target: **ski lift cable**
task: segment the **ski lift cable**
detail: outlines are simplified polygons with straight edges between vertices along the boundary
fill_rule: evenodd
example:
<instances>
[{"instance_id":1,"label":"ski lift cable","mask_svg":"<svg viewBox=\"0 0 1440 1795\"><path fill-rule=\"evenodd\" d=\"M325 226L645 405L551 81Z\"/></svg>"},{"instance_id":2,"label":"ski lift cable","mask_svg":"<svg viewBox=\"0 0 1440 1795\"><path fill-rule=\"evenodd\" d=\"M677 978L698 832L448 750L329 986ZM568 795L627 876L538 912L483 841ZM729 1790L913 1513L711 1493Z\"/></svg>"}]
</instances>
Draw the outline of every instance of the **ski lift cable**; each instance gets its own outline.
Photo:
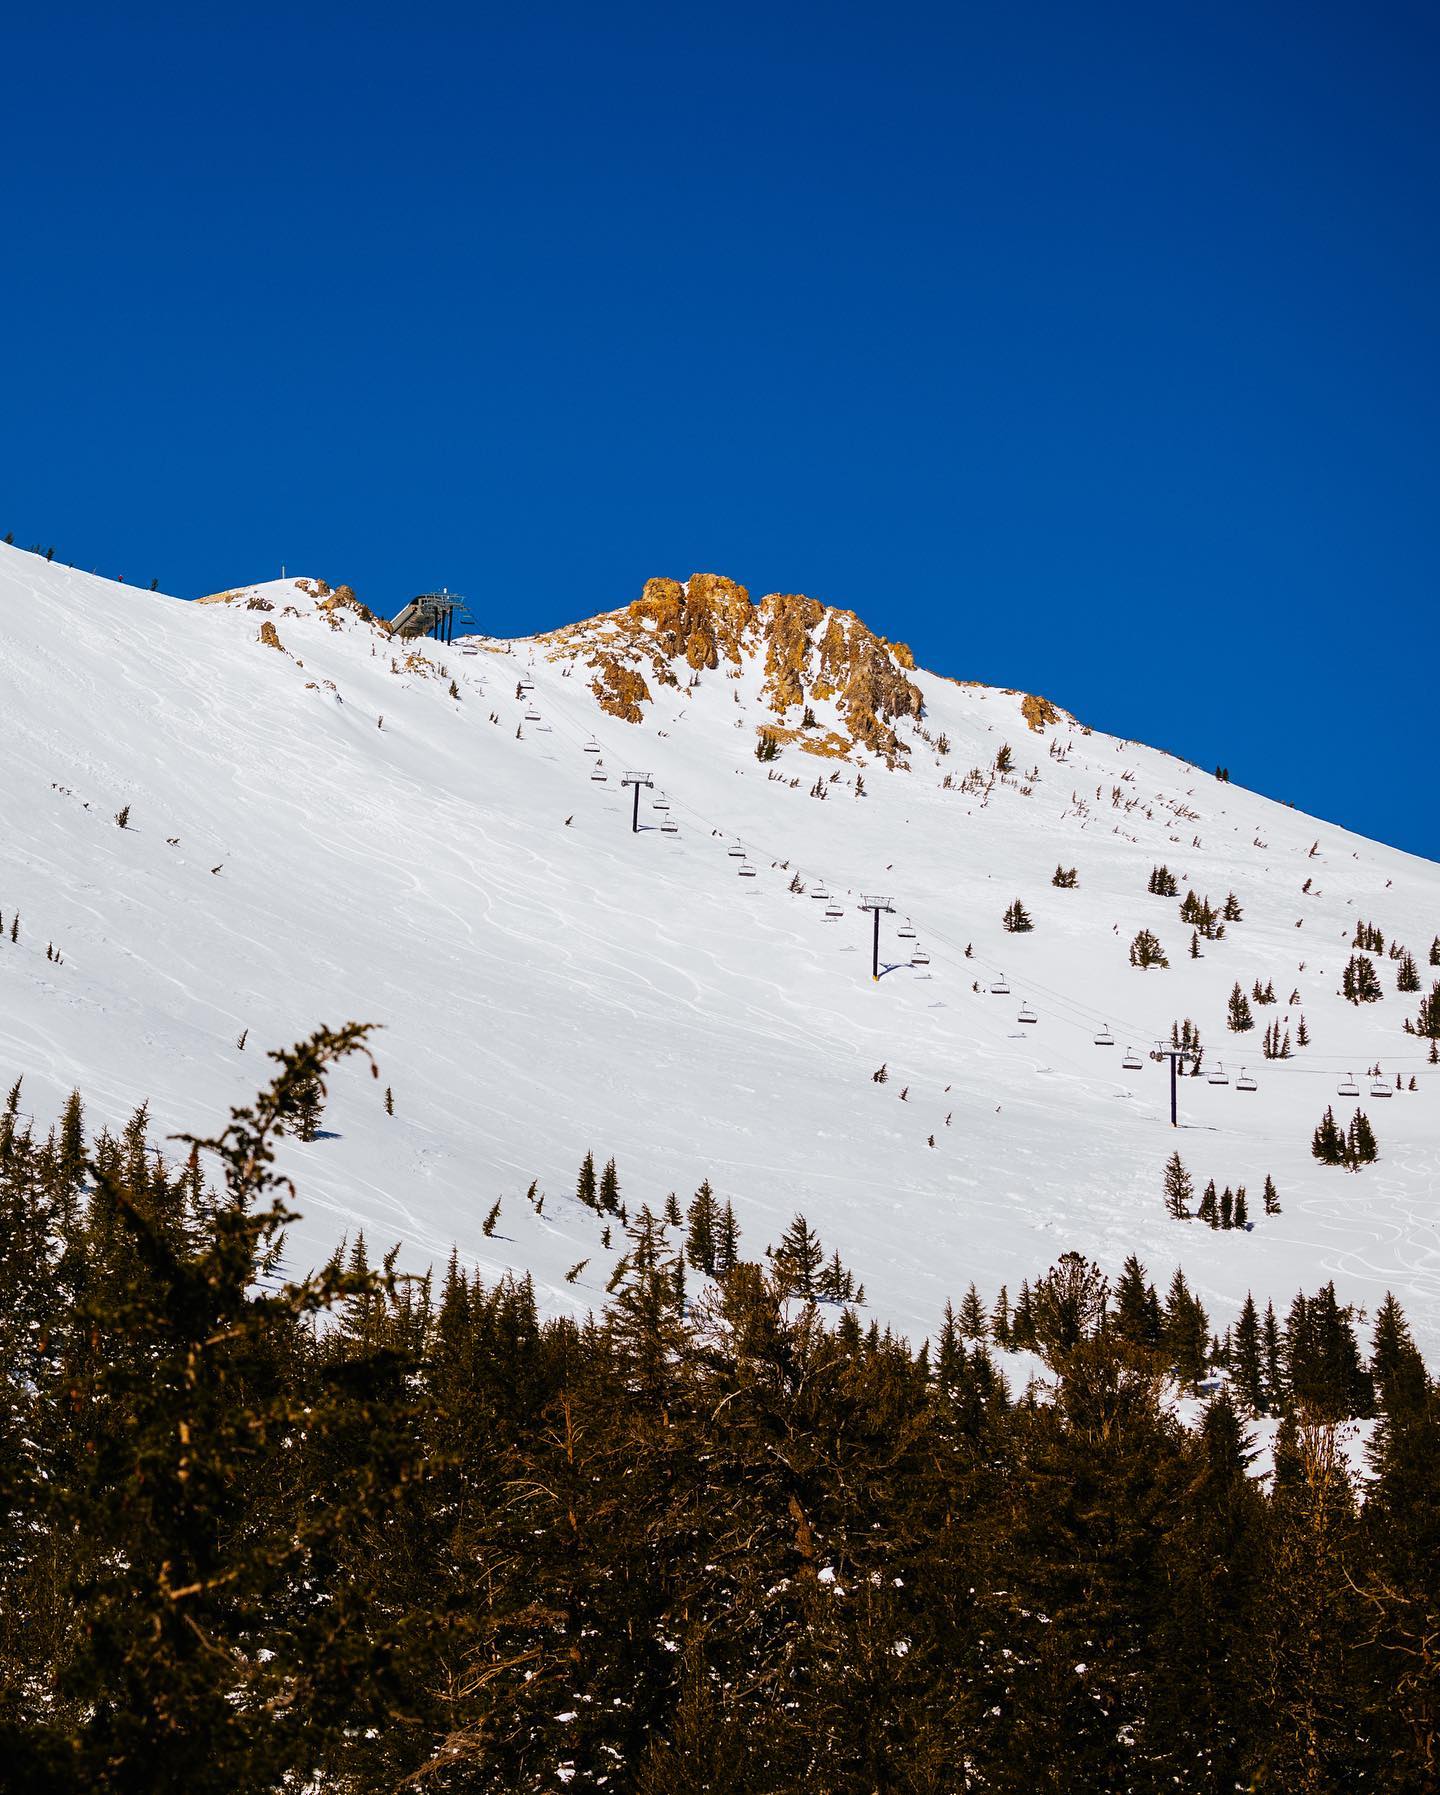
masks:
<instances>
[{"instance_id":1,"label":"ski lift cable","mask_svg":"<svg viewBox=\"0 0 1440 1795\"><path fill-rule=\"evenodd\" d=\"M1124 1032L1134 1038L1147 1039L1156 1031L1112 1009L1107 1015L1037 978L1027 975L1024 981L1026 991L1045 998L1051 1022L1089 1036L1093 1044L1097 1030L1107 1029L1111 1018L1118 1016ZM682 798L669 795L669 803L699 827L712 829L719 838L786 867L806 880L819 883L824 890L852 892L848 881L837 881L760 842L749 831L744 839L737 831L720 825ZM933 951L927 955L927 964L938 964L963 974L969 969L988 975L988 981L1005 979L1002 968L972 950L968 960L959 944L943 930L926 921L926 937L949 948L955 957ZM593 752L587 744L600 742L595 730L588 730L583 741L562 723L554 731L577 746L582 753ZM1422 1059L1400 1061L1390 1059L1398 1071L1425 1063ZM1083 1077L1094 1078L1093 1069L1069 1062ZM1322 1074L1321 1066L1293 1066L1291 1070ZM1341 1064L1344 1056L1325 1056L1334 1064ZM1064 1058L1052 1046L1047 1058ZM913 927L913 914L905 920Z\"/></svg>"}]
</instances>

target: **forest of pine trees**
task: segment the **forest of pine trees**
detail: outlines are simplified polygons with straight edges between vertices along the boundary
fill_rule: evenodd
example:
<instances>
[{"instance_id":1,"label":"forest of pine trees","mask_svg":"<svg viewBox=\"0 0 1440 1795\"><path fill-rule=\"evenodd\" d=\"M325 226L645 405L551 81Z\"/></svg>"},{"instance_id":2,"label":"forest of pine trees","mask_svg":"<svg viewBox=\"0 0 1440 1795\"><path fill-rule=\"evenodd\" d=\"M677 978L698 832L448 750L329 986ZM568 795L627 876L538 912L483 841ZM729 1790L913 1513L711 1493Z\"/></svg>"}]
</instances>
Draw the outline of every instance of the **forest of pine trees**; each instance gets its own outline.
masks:
<instances>
[{"instance_id":1,"label":"forest of pine trees","mask_svg":"<svg viewBox=\"0 0 1440 1795\"><path fill-rule=\"evenodd\" d=\"M1332 1286L1261 1315L1252 1300L1222 1338L1180 1271L1161 1297L1133 1255L1116 1284L1073 1252L987 1312L974 1284L921 1349L823 1296L849 1276L798 1215L766 1265L739 1258L732 1218L710 1190L633 1216L610 1304L591 1320L541 1319L528 1281L486 1284L452 1258L441 1280L404 1277L357 1239L309 1278L286 1278L279 1249L295 1200L274 1169L274 1147L337 1058L366 1053L364 1030L347 1027L281 1055L277 1080L218 1135L162 1158L141 1109L120 1137L88 1141L79 1097L43 1139L19 1114L18 1090L0 1115L0 1731L6 1786L35 1791L554 1791L892 1792L1426 1789L1434 1784L1440 1400L1393 1297L1379 1308L1368 1358ZM1375 1414L1371 1484L1362 1492L1339 1450L1337 1421ZM1247 1476L1254 1415L1280 1416L1273 1489ZM991 1346L1037 1352L1048 1382L1012 1391ZM588 1156L577 1195L616 1214L620 1192ZM1201 1395L1195 1425L1182 1425L1169 1398L1177 1383Z\"/></svg>"}]
</instances>

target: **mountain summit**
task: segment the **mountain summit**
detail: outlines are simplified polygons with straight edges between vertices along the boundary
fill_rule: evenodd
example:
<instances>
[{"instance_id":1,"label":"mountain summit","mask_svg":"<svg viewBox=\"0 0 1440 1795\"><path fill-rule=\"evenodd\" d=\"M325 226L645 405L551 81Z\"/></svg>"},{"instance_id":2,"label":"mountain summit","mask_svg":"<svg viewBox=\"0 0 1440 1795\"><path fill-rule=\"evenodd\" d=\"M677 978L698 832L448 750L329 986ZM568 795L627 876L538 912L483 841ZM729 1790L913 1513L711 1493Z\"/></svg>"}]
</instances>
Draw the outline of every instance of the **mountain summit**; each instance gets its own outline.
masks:
<instances>
[{"instance_id":1,"label":"mountain summit","mask_svg":"<svg viewBox=\"0 0 1440 1795\"><path fill-rule=\"evenodd\" d=\"M573 1193L584 1156L615 1160L622 1202L658 1209L709 1181L756 1257L801 1213L864 1283L871 1314L919 1336L972 1279L990 1299L1075 1249L1114 1274L1133 1251L1162 1285L1180 1264L1222 1326L1249 1291L1280 1306L1333 1277L1343 1300L1369 1305L1393 1287L1429 1351L1440 1347L1440 1262L1430 1221L1440 1168L1440 1076L1424 1032L1440 918L1440 868L1306 817L1155 750L1098 733L1035 697L938 677L848 613L800 595L750 596L718 575L650 581L634 603L529 640L400 641L347 590L304 579L238 587L198 605L123 586L0 548L0 717L6 862L0 881L0 1081L23 1076L24 1109L48 1122L74 1086L112 1129L147 1100L157 1129L207 1128L264 1078L257 1050L351 1018L376 1023L382 1079L339 1079L317 1140L286 1144L304 1212L288 1251L303 1266L357 1232L419 1266L458 1250L487 1276L530 1273L545 1307L583 1312L602 1298L621 1243ZM1248 1231L1170 1217L1163 1168L1178 1149L1195 1186L1248 1191ZM1315 1159L1311 1139L1328 1108L1341 1135L1363 1110L1379 1155L1356 1173ZM1171 1129L1168 1068L1150 1055L1172 1036L1203 1048Z\"/></svg>"}]
</instances>

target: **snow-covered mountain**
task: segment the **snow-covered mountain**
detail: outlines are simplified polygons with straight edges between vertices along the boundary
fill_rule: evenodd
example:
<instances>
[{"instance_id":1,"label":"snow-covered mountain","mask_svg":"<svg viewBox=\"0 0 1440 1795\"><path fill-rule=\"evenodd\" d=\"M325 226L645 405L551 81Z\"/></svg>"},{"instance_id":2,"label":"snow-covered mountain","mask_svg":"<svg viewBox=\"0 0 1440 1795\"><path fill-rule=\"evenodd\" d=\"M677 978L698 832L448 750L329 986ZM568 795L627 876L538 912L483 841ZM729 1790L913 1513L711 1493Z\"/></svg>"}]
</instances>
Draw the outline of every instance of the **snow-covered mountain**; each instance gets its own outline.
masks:
<instances>
[{"instance_id":1,"label":"snow-covered mountain","mask_svg":"<svg viewBox=\"0 0 1440 1795\"><path fill-rule=\"evenodd\" d=\"M403 643L323 581L270 582L195 604L106 582L0 547L0 1085L24 1074L22 1108L48 1122L73 1085L112 1127L147 1099L158 1128L208 1127L265 1077L260 1050L348 1018L377 1022L382 1081L342 1072L319 1141L287 1147L305 1212L289 1254L301 1269L358 1229L414 1266L459 1251L489 1274L528 1269L550 1310L597 1304L616 1256L572 1191L583 1154L616 1159L626 1202L687 1200L704 1177L736 1208L747 1253L773 1241L798 1209L864 1282L874 1314L918 1334L974 1279L988 1299L1076 1247L1112 1271L1134 1250L1162 1286L1179 1262L1222 1326L1247 1288L1280 1304L1333 1276L1343 1297L1369 1306L1393 1288L1429 1354L1440 1352L1440 1071L1404 1027L1440 972L1427 962L1440 924L1440 867L1325 825L1154 750L1096 733L1037 698L930 675L848 615L793 596L752 601L728 580L652 581L638 603L533 640ZM1223 1232L1166 1217L1160 1170L1177 1146L1196 1181L1246 1186L1253 1229ZM1380 1141L1380 1162L1353 1175L1315 1163L1309 1138L1328 1103L1344 1126L1358 1104L1338 1091L1352 1073ZM1181 1129L1169 1127L1169 1075L1148 1050L1186 1017L1202 1031L1205 1073L1180 1083ZM1359 923L1379 928L1381 1001L1352 1005L1339 989ZM1187 891L1243 911L1193 959L1178 908ZM1274 986L1245 1034L1226 1029L1231 991ZM1129 952L1138 930L1157 935L1170 965L1139 970ZM878 982L861 894L885 895ZM1393 942L1415 957L1422 992L1399 993ZM1265 1060L1261 1033L1277 1021L1294 1057ZM1035 927L1011 934L1001 916L1018 897ZM1175 874L1177 898L1146 889L1159 863ZM635 834L625 771L645 771ZM1279 1187L1281 1214L1261 1213L1265 1174Z\"/></svg>"}]
</instances>

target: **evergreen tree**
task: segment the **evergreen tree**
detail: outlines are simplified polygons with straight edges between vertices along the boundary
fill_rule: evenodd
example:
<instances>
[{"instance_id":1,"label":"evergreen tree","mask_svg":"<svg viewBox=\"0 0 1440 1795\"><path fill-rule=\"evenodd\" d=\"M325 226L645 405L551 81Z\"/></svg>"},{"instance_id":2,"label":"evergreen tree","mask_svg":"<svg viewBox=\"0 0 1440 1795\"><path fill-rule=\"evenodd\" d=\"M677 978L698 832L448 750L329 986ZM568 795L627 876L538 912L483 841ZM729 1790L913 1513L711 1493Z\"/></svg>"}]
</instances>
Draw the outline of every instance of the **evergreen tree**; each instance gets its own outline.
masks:
<instances>
[{"instance_id":1,"label":"evergreen tree","mask_svg":"<svg viewBox=\"0 0 1440 1795\"><path fill-rule=\"evenodd\" d=\"M1163 864L1153 867L1147 888L1150 894L1165 897L1176 897L1178 888L1176 881L1168 866Z\"/></svg>"},{"instance_id":2,"label":"evergreen tree","mask_svg":"<svg viewBox=\"0 0 1440 1795\"><path fill-rule=\"evenodd\" d=\"M778 1288L785 1296L799 1296L809 1301L816 1295L816 1276L824 1262L824 1254L818 1235L810 1228L803 1215L797 1213L782 1238L780 1245L771 1252L772 1265Z\"/></svg>"},{"instance_id":3,"label":"evergreen tree","mask_svg":"<svg viewBox=\"0 0 1440 1795\"><path fill-rule=\"evenodd\" d=\"M1075 867L1067 868L1057 864L1052 879L1052 886L1063 889L1075 889L1078 884L1078 871Z\"/></svg>"},{"instance_id":4,"label":"evergreen tree","mask_svg":"<svg viewBox=\"0 0 1440 1795\"><path fill-rule=\"evenodd\" d=\"M1226 1185L1221 1195L1219 1211L1220 1217L1220 1228L1227 1230L1234 1227L1234 1194L1230 1186Z\"/></svg>"},{"instance_id":5,"label":"evergreen tree","mask_svg":"<svg viewBox=\"0 0 1440 1795\"><path fill-rule=\"evenodd\" d=\"M1373 962L1362 954L1351 955L1342 977L1342 994L1355 1005L1374 1002L1382 999L1383 993Z\"/></svg>"},{"instance_id":6,"label":"evergreen tree","mask_svg":"<svg viewBox=\"0 0 1440 1795\"><path fill-rule=\"evenodd\" d=\"M1210 1331L1208 1318L1202 1304L1192 1294L1182 1271L1177 1268L1168 1291L1164 1308L1162 1345L1178 1378L1185 1386L1193 1388L1204 1378L1208 1364Z\"/></svg>"},{"instance_id":7,"label":"evergreen tree","mask_svg":"<svg viewBox=\"0 0 1440 1795\"><path fill-rule=\"evenodd\" d=\"M1225 922L1242 920L1243 913L1235 895L1232 890L1227 895L1222 914Z\"/></svg>"},{"instance_id":8,"label":"evergreen tree","mask_svg":"<svg viewBox=\"0 0 1440 1795\"><path fill-rule=\"evenodd\" d=\"M598 1211L600 1207L597 1195L597 1184L593 1153L588 1150L581 1165L577 1180L576 1192L577 1200L583 1205L592 1210Z\"/></svg>"},{"instance_id":9,"label":"evergreen tree","mask_svg":"<svg viewBox=\"0 0 1440 1795\"><path fill-rule=\"evenodd\" d=\"M694 1269L712 1277L716 1274L720 1212L708 1179L703 1181L689 1207L687 1218L686 1260Z\"/></svg>"},{"instance_id":10,"label":"evergreen tree","mask_svg":"<svg viewBox=\"0 0 1440 1795\"><path fill-rule=\"evenodd\" d=\"M973 1281L969 1285L961 1305L958 1321L960 1333L963 1338L976 1343L984 1341L989 1333L989 1325L978 1289Z\"/></svg>"},{"instance_id":11,"label":"evergreen tree","mask_svg":"<svg viewBox=\"0 0 1440 1795\"><path fill-rule=\"evenodd\" d=\"M1397 973L1397 990L1403 993L1414 993L1421 989L1420 973L1412 954L1407 951L1400 958Z\"/></svg>"},{"instance_id":12,"label":"evergreen tree","mask_svg":"<svg viewBox=\"0 0 1440 1795\"><path fill-rule=\"evenodd\" d=\"M1153 1350L1160 1346L1163 1322L1158 1299L1154 1287L1147 1282L1144 1267L1133 1253L1127 1257L1115 1290L1114 1305L1115 1330L1121 1339L1135 1346Z\"/></svg>"},{"instance_id":13,"label":"evergreen tree","mask_svg":"<svg viewBox=\"0 0 1440 1795\"><path fill-rule=\"evenodd\" d=\"M1253 1028L1254 1022L1250 1004L1240 985L1236 981L1229 1000L1227 1016L1228 1026L1232 1032L1245 1032Z\"/></svg>"},{"instance_id":14,"label":"evergreen tree","mask_svg":"<svg viewBox=\"0 0 1440 1795\"><path fill-rule=\"evenodd\" d=\"M1260 1320L1251 1294L1248 1292L1234 1331L1231 1358L1231 1372L1234 1385L1251 1414L1260 1415L1266 1412L1267 1401Z\"/></svg>"},{"instance_id":15,"label":"evergreen tree","mask_svg":"<svg viewBox=\"0 0 1440 1795\"><path fill-rule=\"evenodd\" d=\"M1199 1218L1212 1228L1217 1228L1220 1224L1219 1201L1214 1179L1208 1181L1201 1198L1197 1213Z\"/></svg>"},{"instance_id":16,"label":"evergreen tree","mask_svg":"<svg viewBox=\"0 0 1440 1795\"><path fill-rule=\"evenodd\" d=\"M1246 1186L1238 1186L1235 1192L1233 1210L1233 1227L1243 1230L1249 1227L1248 1205Z\"/></svg>"},{"instance_id":17,"label":"evergreen tree","mask_svg":"<svg viewBox=\"0 0 1440 1795\"><path fill-rule=\"evenodd\" d=\"M1281 1213L1281 1209L1277 1190L1271 1175L1267 1173L1263 1190L1264 1213L1268 1216Z\"/></svg>"},{"instance_id":18,"label":"evergreen tree","mask_svg":"<svg viewBox=\"0 0 1440 1795\"><path fill-rule=\"evenodd\" d=\"M1364 1112L1357 1109L1351 1120L1345 1143L1344 1162L1351 1170L1358 1170L1360 1166L1373 1163L1379 1158L1378 1147L1371 1124Z\"/></svg>"},{"instance_id":19,"label":"evergreen tree","mask_svg":"<svg viewBox=\"0 0 1440 1795\"><path fill-rule=\"evenodd\" d=\"M1305 1018L1302 1013L1299 1020L1296 1037L1296 1042L1299 1047L1304 1048L1310 1044L1310 1036Z\"/></svg>"},{"instance_id":20,"label":"evergreen tree","mask_svg":"<svg viewBox=\"0 0 1440 1795\"><path fill-rule=\"evenodd\" d=\"M992 1313L990 1326L992 1339L1004 1350L1009 1350L1012 1344L1010 1305L1006 1287L1002 1284Z\"/></svg>"},{"instance_id":21,"label":"evergreen tree","mask_svg":"<svg viewBox=\"0 0 1440 1795\"><path fill-rule=\"evenodd\" d=\"M1312 1137L1312 1156L1324 1165L1342 1165L1345 1161L1345 1138L1338 1126L1331 1105L1326 1110Z\"/></svg>"},{"instance_id":22,"label":"evergreen tree","mask_svg":"<svg viewBox=\"0 0 1440 1795\"><path fill-rule=\"evenodd\" d=\"M718 1279L726 1279L739 1262L739 1230L732 1206L727 1199L721 1213L716 1234L715 1261L713 1275Z\"/></svg>"},{"instance_id":23,"label":"evergreen tree","mask_svg":"<svg viewBox=\"0 0 1440 1795\"><path fill-rule=\"evenodd\" d=\"M604 1213L619 1213L621 1208L620 1197L620 1186L615 1161L612 1156L607 1162L601 1176L597 1199L600 1211Z\"/></svg>"},{"instance_id":24,"label":"evergreen tree","mask_svg":"<svg viewBox=\"0 0 1440 1795\"><path fill-rule=\"evenodd\" d=\"M1033 928L1033 922L1018 897L1004 913L1002 923L1007 932L1030 932Z\"/></svg>"},{"instance_id":25,"label":"evergreen tree","mask_svg":"<svg viewBox=\"0 0 1440 1795\"><path fill-rule=\"evenodd\" d=\"M1192 1181L1177 1150L1167 1160L1163 1176L1163 1186L1167 1213L1174 1219L1190 1220L1189 1204L1194 1194Z\"/></svg>"},{"instance_id":26,"label":"evergreen tree","mask_svg":"<svg viewBox=\"0 0 1440 1795\"><path fill-rule=\"evenodd\" d=\"M1169 963L1158 938L1150 930L1141 930L1135 935L1129 950L1130 965L1145 969L1153 967L1168 967Z\"/></svg>"},{"instance_id":27,"label":"evergreen tree","mask_svg":"<svg viewBox=\"0 0 1440 1795\"><path fill-rule=\"evenodd\" d=\"M1440 1040L1440 981L1433 983L1431 992L1421 1000L1415 1027L1416 1034L1434 1041Z\"/></svg>"}]
</instances>

